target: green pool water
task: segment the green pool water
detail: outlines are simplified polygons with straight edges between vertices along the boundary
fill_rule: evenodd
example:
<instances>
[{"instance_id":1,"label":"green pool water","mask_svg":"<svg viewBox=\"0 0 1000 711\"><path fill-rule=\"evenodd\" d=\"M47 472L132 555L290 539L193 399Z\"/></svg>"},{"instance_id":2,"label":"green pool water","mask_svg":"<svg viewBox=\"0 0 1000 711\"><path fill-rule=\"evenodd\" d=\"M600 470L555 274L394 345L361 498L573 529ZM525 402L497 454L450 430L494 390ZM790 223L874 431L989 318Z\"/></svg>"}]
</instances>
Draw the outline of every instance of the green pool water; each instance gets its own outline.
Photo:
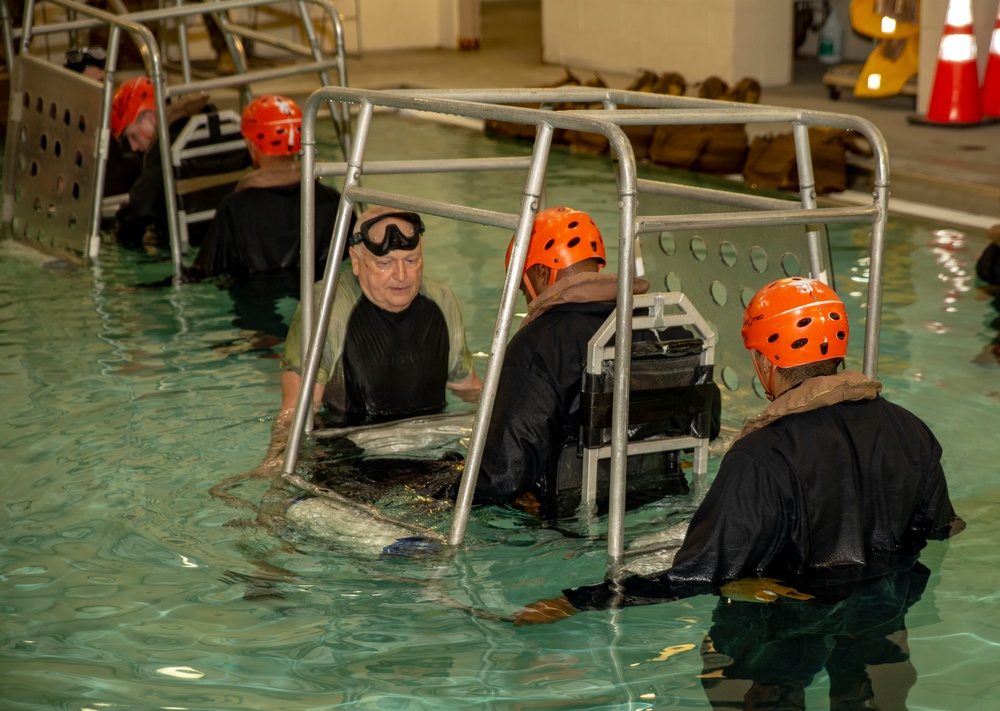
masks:
<instances>
[{"instance_id":1,"label":"green pool water","mask_svg":"<svg viewBox=\"0 0 1000 711\"><path fill-rule=\"evenodd\" d=\"M554 626L518 629L498 619L537 599L603 577L606 543L598 533L540 525L527 517L498 509L475 512L468 546L452 557L385 559L291 532L259 527L252 510L234 508L208 495L210 486L254 467L263 455L279 400L278 363L272 351L240 351L228 294L210 283L146 290L134 286L170 275L170 262L106 246L98 263L83 267L61 266L6 243L0 254L0 472L0 707L6 710L235 709L302 711L317 709L577 709L710 708L701 686L699 649L717 600L711 596L615 612L584 614ZM931 542L921 559L934 571L928 590L906 618L917 681L907 696L909 709L996 709L994 674L1000 659L1000 608L995 429L1000 419L1000 365L990 349L997 334L997 302L974 282L973 264L986 239L981 232L893 217L888 236L880 376L887 396L924 417L942 442L952 498L969 529L949 543ZM470 347L480 353L489 349L508 235L429 219L426 249L426 275L450 282L464 304ZM614 234L617 208L607 160L559 153L553 154L549 200L592 210L605 234ZM473 131L391 118L379 139L471 156L522 153L524 148L490 141ZM427 197L459 196L479 206L514 211L521 185L502 174L426 177L419 188ZM860 318L868 278L864 232L845 228L831 233L837 284L854 317ZM691 500L663 501L629 515L630 530L648 533L676 520L694 504ZM827 683L820 675L807 692L810 708L826 708ZM267 484L251 481L238 491L249 501L259 500ZM428 520L446 531L447 517L428 513ZM486 618L466 614L467 606L488 612Z\"/></svg>"}]
</instances>

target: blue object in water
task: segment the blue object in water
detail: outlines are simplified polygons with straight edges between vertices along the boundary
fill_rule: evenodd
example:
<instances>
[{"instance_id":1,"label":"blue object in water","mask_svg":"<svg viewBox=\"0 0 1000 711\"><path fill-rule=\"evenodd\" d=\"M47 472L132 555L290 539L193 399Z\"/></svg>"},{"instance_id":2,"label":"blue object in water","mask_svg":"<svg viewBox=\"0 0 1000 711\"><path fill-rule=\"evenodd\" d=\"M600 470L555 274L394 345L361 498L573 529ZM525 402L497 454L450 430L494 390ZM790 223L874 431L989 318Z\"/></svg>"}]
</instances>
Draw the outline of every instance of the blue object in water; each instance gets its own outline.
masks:
<instances>
[{"instance_id":1,"label":"blue object in water","mask_svg":"<svg viewBox=\"0 0 1000 711\"><path fill-rule=\"evenodd\" d=\"M440 542L420 536L414 536L398 539L393 543L384 547L382 551L382 555L393 557L408 557L427 554L436 552L440 550L441 546Z\"/></svg>"}]
</instances>

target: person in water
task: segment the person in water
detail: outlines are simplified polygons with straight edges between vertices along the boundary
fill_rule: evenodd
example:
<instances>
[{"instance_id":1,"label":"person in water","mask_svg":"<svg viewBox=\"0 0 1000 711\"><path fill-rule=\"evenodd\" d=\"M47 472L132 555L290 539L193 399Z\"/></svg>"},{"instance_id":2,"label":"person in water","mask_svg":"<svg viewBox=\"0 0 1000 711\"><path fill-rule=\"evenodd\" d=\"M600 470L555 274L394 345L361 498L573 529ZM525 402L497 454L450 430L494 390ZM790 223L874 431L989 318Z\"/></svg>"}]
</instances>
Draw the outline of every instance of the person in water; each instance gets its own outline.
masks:
<instances>
[{"instance_id":1,"label":"person in water","mask_svg":"<svg viewBox=\"0 0 1000 711\"><path fill-rule=\"evenodd\" d=\"M302 112L293 100L279 95L264 95L255 98L244 108L241 118L241 131L255 169L242 177L233 191L220 201L205 238L191 266L185 272L185 279L202 279L223 276L235 306L234 326L253 332L254 337L266 335L278 340L283 339L288 329L277 309L278 301L285 297L299 298L301 195L301 170L297 158L301 145ZM338 191L317 181L315 195L316 274L323 274L341 196ZM354 227L353 214L349 229Z\"/></svg>"},{"instance_id":2,"label":"person in water","mask_svg":"<svg viewBox=\"0 0 1000 711\"><path fill-rule=\"evenodd\" d=\"M351 270L340 273L313 397L314 408L326 407L328 423L348 425L369 424L440 412L444 408L447 389L465 401L477 402L481 386L467 346L459 302L449 286L423 277L422 237L425 225L418 214L375 205L359 216L358 229L350 238ZM282 401L280 418L290 419L299 394L304 357L299 308L288 333L282 364ZM320 307L322 284L316 287L316 312Z\"/></svg>"},{"instance_id":3,"label":"person in water","mask_svg":"<svg viewBox=\"0 0 1000 711\"><path fill-rule=\"evenodd\" d=\"M515 617L518 625L554 622L586 610L665 602L731 588L765 599L810 597L812 587L911 570L928 539L946 539L966 527L953 508L941 462L941 448L930 429L914 414L880 396L882 384L854 370L837 371L847 352L849 326L843 302L831 288L816 280L794 277L770 283L756 294L745 311L742 337L771 403L761 414L748 419L720 465L717 476L694 515L670 569L651 577L635 576L565 590L562 596L530 604Z\"/></svg>"},{"instance_id":4,"label":"person in water","mask_svg":"<svg viewBox=\"0 0 1000 711\"><path fill-rule=\"evenodd\" d=\"M143 156L142 170L128 189L128 200L115 213L113 230L117 243L126 247L156 247L166 243L168 236L168 222L163 173L158 136L157 106L154 85L148 77L140 76L126 81L115 90L111 106L110 129L112 137ZM207 94L198 93L169 99L165 107L170 141L174 142L194 115L215 112ZM210 156L198 162L206 172L233 171L249 167L250 155L241 150L227 157ZM190 244L201 245L207 223L193 223L188 230Z\"/></svg>"},{"instance_id":5,"label":"person in water","mask_svg":"<svg viewBox=\"0 0 1000 711\"><path fill-rule=\"evenodd\" d=\"M534 221L520 287L528 306L527 314L506 350L476 486L474 501L478 504L515 504L547 516L554 514L557 465L562 448L580 441L582 368L586 360L588 342L613 311L619 282L616 274L600 273L607 261L601 232L589 214L563 205L539 212ZM667 457L657 458L659 479L672 477L673 485L664 488L670 493L687 493L687 485L680 471L663 471ZM663 338L690 338L690 333L680 327L665 330ZM638 277L631 286L634 294L646 293L651 285ZM509 269L513 238L507 252L506 265Z\"/></svg>"},{"instance_id":6,"label":"person in water","mask_svg":"<svg viewBox=\"0 0 1000 711\"><path fill-rule=\"evenodd\" d=\"M991 241L979 256L976 263L976 275L989 285L1000 286L1000 224L992 226L986 234Z\"/></svg>"}]
</instances>

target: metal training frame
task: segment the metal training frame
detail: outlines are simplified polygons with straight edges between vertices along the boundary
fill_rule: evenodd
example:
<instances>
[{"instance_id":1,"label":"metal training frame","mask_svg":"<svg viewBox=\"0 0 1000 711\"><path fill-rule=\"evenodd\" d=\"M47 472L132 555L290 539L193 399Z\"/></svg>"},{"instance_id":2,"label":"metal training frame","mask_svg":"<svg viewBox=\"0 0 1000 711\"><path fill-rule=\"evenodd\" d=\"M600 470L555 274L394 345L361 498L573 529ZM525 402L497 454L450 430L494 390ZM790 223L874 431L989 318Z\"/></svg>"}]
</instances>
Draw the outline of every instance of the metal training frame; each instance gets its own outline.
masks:
<instances>
[{"instance_id":1,"label":"metal training frame","mask_svg":"<svg viewBox=\"0 0 1000 711\"><path fill-rule=\"evenodd\" d=\"M418 91L381 91L327 87L314 92L304 108L302 139L302 313L303 343L306 348L301 387L283 465L284 476L294 478L299 448L310 426L311 401L351 213L356 203L372 203L512 230L516 240L503 290L478 409L448 542L455 547L463 542L524 263L533 220L543 201L548 158L554 129L571 129L606 136L617 169L619 273L614 350L618 353L630 353L636 237L646 233L754 226L802 226L810 276L829 281L829 265L822 246L820 224L865 223L871 226L870 268L864 343L864 374L876 376L882 291L881 278L889 192L887 148L876 126L855 116L596 88ZM638 180L633 150L622 125L790 123L795 141L800 185L799 204L766 197L726 194L722 191ZM522 158L457 159L375 162L364 159L375 107L523 123L538 129L531 154ZM363 173L415 173L527 169L518 213L508 213L364 188L359 183ZM810 125L855 130L866 138L874 151L874 186L871 204L858 207L817 207L808 135ZM625 471L630 358L615 360L608 551L608 570L617 571L623 559ZM313 314L313 258L315 247L314 178L344 174L342 195L318 313ZM356 104L358 112L354 138L346 165L317 161L315 124L319 107L329 101ZM706 201L735 206L737 211L703 214L638 215L638 197L641 191L702 196ZM561 111L548 111L555 103L570 103L603 108ZM502 104L537 103L544 108L533 109ZM618 105L640 106L619 111Z\"/></svg>"}]
</instances>

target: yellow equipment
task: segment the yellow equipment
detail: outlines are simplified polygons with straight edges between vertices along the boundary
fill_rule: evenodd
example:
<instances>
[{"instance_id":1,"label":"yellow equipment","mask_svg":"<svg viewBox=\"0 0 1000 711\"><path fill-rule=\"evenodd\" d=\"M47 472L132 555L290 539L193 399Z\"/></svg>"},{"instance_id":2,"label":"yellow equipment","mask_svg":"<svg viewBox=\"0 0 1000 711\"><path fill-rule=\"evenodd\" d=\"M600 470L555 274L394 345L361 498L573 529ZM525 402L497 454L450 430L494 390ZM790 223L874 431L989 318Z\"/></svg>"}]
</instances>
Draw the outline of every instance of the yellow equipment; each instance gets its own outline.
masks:
<instances>
[{"instance_id":1,"label":"yellow equipment","mask_svg":"<svg viewBox=\"0 0 1000 711\"><path fill-rule=\"evenodd\" d=\"M852 0L850 7L851 26L859 33L879 40L861 70L854 87L855 97L884 97L903 93L908 83L918 74L919 0Z\"/></svg>"}]
</instances>

